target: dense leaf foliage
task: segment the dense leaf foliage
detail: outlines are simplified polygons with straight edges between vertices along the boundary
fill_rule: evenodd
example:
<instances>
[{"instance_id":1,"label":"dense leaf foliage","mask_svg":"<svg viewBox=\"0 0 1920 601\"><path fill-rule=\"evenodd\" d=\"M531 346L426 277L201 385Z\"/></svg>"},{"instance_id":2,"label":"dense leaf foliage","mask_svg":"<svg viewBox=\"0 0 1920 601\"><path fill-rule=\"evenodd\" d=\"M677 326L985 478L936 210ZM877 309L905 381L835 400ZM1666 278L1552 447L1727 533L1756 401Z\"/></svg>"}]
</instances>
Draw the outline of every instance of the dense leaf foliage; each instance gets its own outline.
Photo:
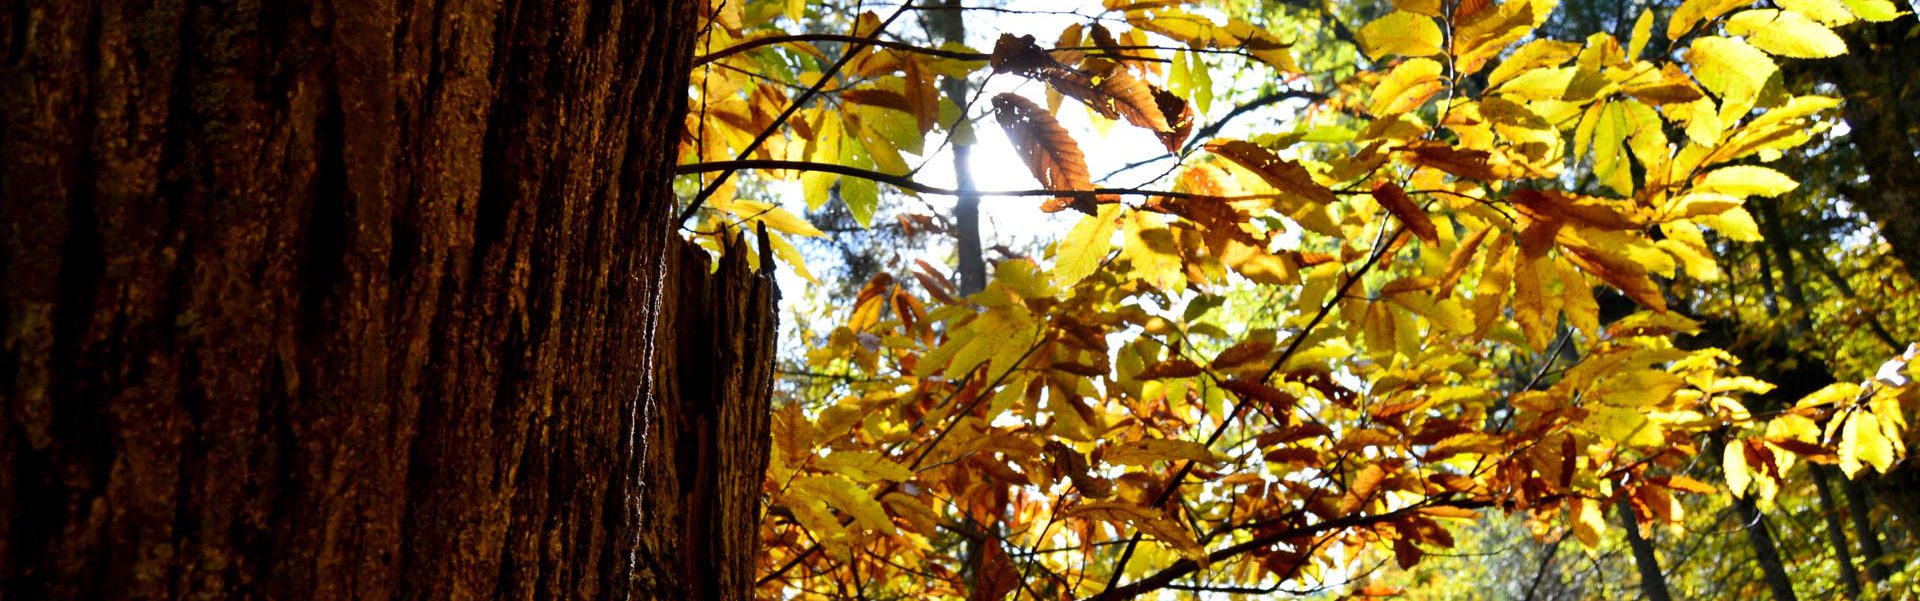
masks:
<instances>
[{"instance_id":1,"label":"dense leaf foliage","mask_svg":"<svg viewBox=\"0 0 1920 601\"><path fill-rule=\"evenodd\" d=\"M1782 61L1830 58L1848 50L1831 28L1900 16L1885 0L1797 1L1689 0L1670 11L1641 11L1627 35L1556 39L1539 31L1558 7L1554 0L1398 0L1325 40L1277 33L1326 13L1291 6L1272 15L1199 1L1112 1L1046 46L1028 34L1002 33L991 51L901 42L887 31L911 5L839 19L795 1L713 2L682 153L691 234L718 250L743 242L806 272L792 238L822 233L773 198L748 199L739 182L797 193L814 210L834 201L868 224L889 188L913 196L954 192L918 182L913 161L963 141L990 112L1039 187L989 192L1080 214L1043 256L1000 261L986 290L964 297L940 268L924 261L866 280L827 336L802 342L812 379L775 411L764 536L763 593L822 597L1121 598L1158 590L1254 593L1342 587L1385 562L1412 569L1487 511L1517 516L1536 532L1601 547L1622 504L1640 529L1689 527L1689 508L1741 496L1772 509L1787 473L1806 461L1835 465L1849 478L1889 472L1905 455L1917 402L1913 349L1834 348L1853 377L1782 404L1760 401L1772 390L1706 329L1713 287L1731 276L1727 245L1763 241L1751 204L1793 193L1800 184L1776 165L1829 128L1837 96L1790 94L1779 82ZM1092 147L1055 117L1078 106L1108 123L1149 131L1179 163L1148 188L1105 188L1086 167ZM1221 82L1248 74L1308 99L1283 128L1236 139L1192 139ZM941 95L936 80L972 76L1030 79L1028 91L957 99ZM788 33L800 24L843 33Z\"/></svg>"}]
</instances>

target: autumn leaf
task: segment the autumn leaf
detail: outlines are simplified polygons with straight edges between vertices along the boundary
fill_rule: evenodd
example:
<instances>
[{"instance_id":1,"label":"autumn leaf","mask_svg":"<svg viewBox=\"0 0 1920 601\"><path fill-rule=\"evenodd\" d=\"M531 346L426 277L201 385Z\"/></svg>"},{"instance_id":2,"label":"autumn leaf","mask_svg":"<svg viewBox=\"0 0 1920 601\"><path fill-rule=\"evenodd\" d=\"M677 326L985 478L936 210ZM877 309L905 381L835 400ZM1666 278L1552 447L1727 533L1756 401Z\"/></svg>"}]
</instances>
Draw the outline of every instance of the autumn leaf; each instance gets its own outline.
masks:
<instances>
[{"instance_id":1,"label":"autumn leaf","mask_svg":"<svg viewBox=\"0 0 1920 601\"><path fill-rule=\"evenodd\" d=\"M1042 205L1042 211L1055 212L1070 207L1089 215L1097 214L1097 204L1117 202L1115 198L1090 194L1093 187L1079 146L1059 123L1041 107L1015 94L1004 93L994 97L993 101L998 119L1018 153L1038 181L1051 190L1088 192L1087 194L1057 197Z\"/></svg>"},{"instance_id":2,"label":"autumn leaf","mask_svg":"<svg viewBox=\"0 0 1920 601\"><path fill-rule=\"evenodd\" d=\"M1415 57L1433 55L1441 52L1442 34L1439 27L1431 17L1405 11L1394 11L1363 26L1358 33L1358 40L1369 58L1376 60L1388 55Z\"/></svg>"},{"instance_id":3,"label":"autumn leaf","mask_svg":"<svg viewBox=\"0 0 1920 601\"><path fill-rule=\"evenodd\" d=\"M1429 245L1438 245L1438 237L1436 228L1423 210L1409 198L1399 186L1391 182L1382 182L1374 186L1372 196L1387 210L1402 221L1408 229Z\"/></svg>"},{"instance_id":4,"label":"autumn leaf","mask_svg":"<svg viewBox=\"0 0 1920 601\"><path fill-rule=\"evenodd\" d=\"M1330 190L1314 181L1310 173L1297 162L1280 158L1264 148L1250 142L1238 140L1208 142L1206 147L1208 151L1250 171L1275 189L1304 198L1317 204L1326 205L1335 203L1339 200Z\"/></svg>"}]
</instances>

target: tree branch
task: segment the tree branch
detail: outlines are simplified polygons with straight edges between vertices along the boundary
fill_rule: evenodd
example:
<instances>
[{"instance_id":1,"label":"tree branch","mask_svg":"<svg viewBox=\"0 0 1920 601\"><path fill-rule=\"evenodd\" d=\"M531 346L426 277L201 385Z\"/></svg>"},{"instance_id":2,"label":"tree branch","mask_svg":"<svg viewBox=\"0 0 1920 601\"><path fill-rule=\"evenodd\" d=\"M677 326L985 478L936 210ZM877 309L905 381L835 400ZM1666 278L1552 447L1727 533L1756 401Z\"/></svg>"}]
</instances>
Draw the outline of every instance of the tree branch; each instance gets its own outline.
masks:
<instances>
[{"instance_id":1,"label":"tree branch","mask_svg":"<svg viewBox=\"0 0 1920 601\"><path fill-rule=\"evenodd\" d=\"M911 4L902 4L865 38L861 42L850 44L841 57L806 91L796 98L761 132L740 152L737 158L742 159L749 157L770 137L779 130L788 118L830 82L836 74L869 44L876 42L883 31L909 8ZM716 192L737 169L731 168L721 171L720 175L698 193L676 219L676 223L684 223L695 215L706 199Z\"/></svg>"},{"instance_id":2,"label":"tree branch","mask_svg":"<svg viewBox=\"0 0 1920 601\"><path fill-rule=\"evenodd\" d=\"M676 174L685 174L718 171L731 172L744 169L767 170L791 170L824 172L866 179L919 193L952 196L961 195L960 190L927 185L907 177L838 164L803 161L760 159L705 162L681 165L675 168ZM1160 198L1238 200L1265 200L1281 198L1283 194L1265 194L1222 196L1129 188L1102 187L1088 190L1033 189L1021 190L984 190L970 192L982 197L1093 197L1103 195L1134 195ZM1361 192L1344 193L1355 196Z\"/></svg>"},{"instance_id":3,"label":"tree branch","mask_svg":"<svg viewBox=\"0 0 1920 601\"><path fill-rule=\"evenodd\" d=\"M1324 521L1316 524L1265 534L1208 554L1209 563L1222 562L1252 551L1265 548L1288 539L1299 538L1339 529L1364 527L1405 518L1424 508L1435 507L1481 508L1490 506L1491 502L1482 500L1447 499L1431 502L1425 502L1386 513ZM1168 586L1177 579L1199 570L1201 566L1189 559L1181 559L1163 570L1124 586L1112 588L1091 597L1091 601L1109 601L1130 598Z\"/></svg>"}]
</instances>

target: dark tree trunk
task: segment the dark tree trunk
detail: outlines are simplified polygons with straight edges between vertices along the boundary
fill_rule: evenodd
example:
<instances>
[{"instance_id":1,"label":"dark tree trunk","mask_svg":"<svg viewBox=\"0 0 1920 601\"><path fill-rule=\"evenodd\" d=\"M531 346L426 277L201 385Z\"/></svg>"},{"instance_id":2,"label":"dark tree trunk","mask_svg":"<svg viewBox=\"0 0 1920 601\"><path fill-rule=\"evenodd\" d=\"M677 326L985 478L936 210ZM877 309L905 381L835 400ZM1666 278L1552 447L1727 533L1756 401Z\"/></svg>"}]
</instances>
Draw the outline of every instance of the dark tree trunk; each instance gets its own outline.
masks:
<instances>
[{"instance_id":1,"label":"dark tree trunk","mask_svg":"<svg viewBox=\"0 0 1920 601\"><path fill-rule=\"evenodd\" d=\"M1736 509L1762 575L1775 601L1795 601L1797 598L1764 516L1751 496L1734 500Z\"/></svg>"},{"instance_id":2,"label":"dark tree trunk","mask_svg":"<svg viewBox=\"0 0 1920 601\"><path fill-rule=\"evenodd\" d=\"M1852 599L1860 598L1862 591L1860 575L1853 562L1837 499L1825 467L1817 464L1809 464L1808 470L1816 485L1820 512L1826 527L1830 545L1834 552L1840 578L1847 592L1847 598Z\"/></svg>"},{"instance_id":3,"label":"dark tree trunk","mask_svg":"<svg viewBox=\"0 0 1920 601\"><path fill-rule=\"evenodd\" d=\"M0 599L742 598L748 592L760 474L765 434L772 289L734 259L708 280L702 256L673 235L668 180L684 108L696 7L684 0L343 0L317 5L279 0L9 0L0 18L0 356Z\"/></svg>"},{"instance_id":4,"label":"dark tree trunk","mask_svg":"<svg viewBox=\"0 0 1920 601\"><path fill-rule=\"evenodd\" d=\"M1643 597L1648 601L1671 601L1669 590L1652 543L1640 534L1638 522L1628 500L1623 499L1616 504L1616 515L1622 525L1640 577L1640 583Z\"/></svg>"},{"instance_id":5,"label":"dark tree trunk","mask_svg":"<svg viewBox=\"0 0 1920 601\"><path fill-rule=\"evenodd\" d=\"M971 172L970 157L972 144L955 142L952 149L957 195L954 213L957 265L961 292L969 295L983 290L986 284L986 271L980 225L980 199ZM965 44L964 12L959 0L945 0L940 5L945 9L931 11L931 30L937 33L941 41ZM968 118L964 113L968 105L968 82L963 78L942 78L942 91L963 113L960 118Z\"/></svg>"}]
</instances>

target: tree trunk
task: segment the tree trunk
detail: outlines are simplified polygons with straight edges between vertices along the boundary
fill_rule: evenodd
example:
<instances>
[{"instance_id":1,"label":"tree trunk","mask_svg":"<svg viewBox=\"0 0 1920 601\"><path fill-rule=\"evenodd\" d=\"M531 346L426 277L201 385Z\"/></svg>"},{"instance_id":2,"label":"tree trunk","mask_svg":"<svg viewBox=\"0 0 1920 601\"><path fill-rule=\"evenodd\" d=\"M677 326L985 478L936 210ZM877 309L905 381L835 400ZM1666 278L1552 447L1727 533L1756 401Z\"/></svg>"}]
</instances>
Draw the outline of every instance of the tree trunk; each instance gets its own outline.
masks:
<instances>
[{"instance_id":1,"label":"tree trunk","mask_svg":"<svg viewBox=\"0 0 1920 601\"><path fill-rule=\"evenodd\" d=\"M702 256L674 236L669 178L684 107L697 8L684 0L343 0L319 5L279 0L10 0L0 27L0 316L0 597L145 599L742 598L750 585L771 341L770 285L731 260L709 281Z\"/></svg>"},{"instance_id":2,"label":"tree trunk","mask_svg":"<svg viewBox=\"0 0 1920 601\"><path fill-rule=\"evenodd\" d=\"M1820 512L1825 523L1830 545L1834 552L1840 578L1843 582L1849 599L1861 598L1862 588L1859 571L1853 563L1844 525L1839 514L1840 509L1825 467L1811 463L1808 467L1816 485Z\"/></svg>"},{"instance_id":3,"label":"tree trunk","mask_svg":"<svg viewBox=\"0 0 1920 601\"><path fill-rule=\"evenodd\" d=\"M986 284L986 272L979 216L980 197L971 174L970 156L972 145L956 141L952 147L954 169L958 194L954 211L956 254L961 293L969 295L983 290ZM965 44L964 12L959 0L944 0L940 5L944 9L930 11L930 29L938 35L940 41ZM961 119L969 118L965 113L968 105L968 83L965 78L944 77L941 83L943 92L961 111Z\"/></svg>"},{"instance_id":4,"label":"tree trunk","mask_svg":"<svg viewBox=\"0 0 1920 601\"><path fill-rule=\"evenodd\" d=\"M1890 577L1890 571L1879 538L1878 532L1870 514L1874 500L1866 482L1862 479L1845 479L1843 484L1848 500L1849 515L1862 551L1862 561L1867 567L1869 576L1873 582L1879 583L1884 582Z\"/></svg>"},{"instance_id":5,"label":"tree trunk","mask_svg":"<svg viewBox=\"0 0 1920 601\"><path fill-rule=\"evenodd\" d=\"M1646 601L1671 601L1669 590L1652 543L1639 533L1639 525L1628 500L1623 499L1616 504L1616 515L1622 525L1640 577L1642 593Z\"/></svg>"},{"instance_id":6,"label":"tree trunk","mask_svg":"<svg viewBox=\"0 0 1920 601\"><path fill-rule=\"evenodd\" d=\"M1763 580L1768 586L1774 601L1795 601L1797 598L1776 547L1764 516L1751 497L1735 499L1735 505L1755 557L1755 561L1762 572Z\"/></svg>"}]
</instances>

